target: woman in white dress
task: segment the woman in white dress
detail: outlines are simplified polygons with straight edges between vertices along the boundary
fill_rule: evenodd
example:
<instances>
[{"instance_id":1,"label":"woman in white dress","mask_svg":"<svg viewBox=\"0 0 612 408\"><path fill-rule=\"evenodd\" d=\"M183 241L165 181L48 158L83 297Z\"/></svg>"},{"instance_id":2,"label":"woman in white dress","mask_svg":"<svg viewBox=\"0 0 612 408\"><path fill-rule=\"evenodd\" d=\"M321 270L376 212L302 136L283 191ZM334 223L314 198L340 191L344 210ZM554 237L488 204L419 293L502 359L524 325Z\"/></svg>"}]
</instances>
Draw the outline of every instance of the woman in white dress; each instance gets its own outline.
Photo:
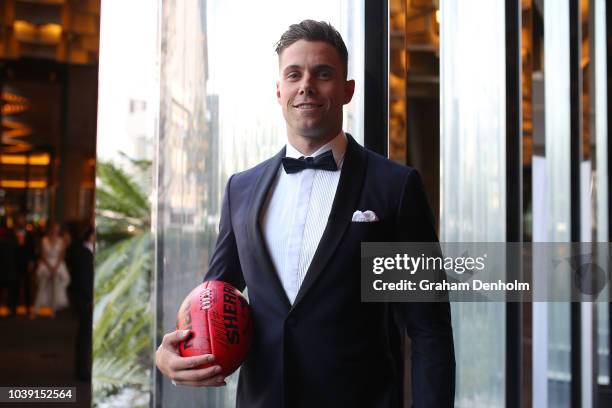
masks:
<instances>
[{"instance_id":1,"label":"woman in white dress","mask_svg":"<svg viewBox=\"0 0 612 408\"><path fill-rule=\"evenodd\" d=\"M37 314L41 306L44 305L51 307L53 317L56 310L60 310L68 306L67 287L70 282L70 277L64 259L66 244L60 233L60 225L52 221L49 226L47 235L42 239L41 252L41 256L36 271L36 276L38 287L34 305L33 315Z\"/></svg>"}]
</instances>

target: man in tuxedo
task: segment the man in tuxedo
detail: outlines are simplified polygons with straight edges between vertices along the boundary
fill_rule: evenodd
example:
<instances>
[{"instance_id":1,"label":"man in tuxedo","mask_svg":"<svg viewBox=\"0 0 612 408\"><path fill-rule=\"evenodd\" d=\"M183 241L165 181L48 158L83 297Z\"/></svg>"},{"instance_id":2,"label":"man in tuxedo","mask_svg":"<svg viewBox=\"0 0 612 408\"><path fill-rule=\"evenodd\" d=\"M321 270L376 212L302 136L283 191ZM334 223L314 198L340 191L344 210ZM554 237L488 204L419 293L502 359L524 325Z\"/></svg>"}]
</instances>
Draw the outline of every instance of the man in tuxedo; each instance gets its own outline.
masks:
<instances>
[{"instance_id":1,"label":"man in tuxedo","mask_svg":"<svg viewBox=\"0 0 612 408\"><path fill-rule=\"evenodd\" d=\"M402 357L397 339L407 330L412 342L412 394L415 407L453 407L455 365L449 303L363 303L360 297L360 243L367 241L402 241L437 242L431 214L418 172L360 147L352 137L342 131L342 110L353 96L355 82L347 79L348 50L338 32L327 23L306 20L289 28L277 44L280 78L277 84L277 97L286 122L288 143L278 154L249 170L233 175L227 183L221 216L218 239L205 280L223 280L249 292L255 336L248 358L241 367L236 401L239 407L401 407ZM189 333L176 331L165 336L156 354L157 367L176 384L188 386L224 386L218 365L202 369L193 368L215 359L210 355L180 358L176 347ZM398 332L395 321L402 322Z\"/></svg>"},{"instance_id":2,"label":"man in tuxedo","mask_svg":"<svg viewBox=\"0 0 612 408\"><path fill-rule=\"evenodd\" d=\"M10 229L6 227L5 220L0 217L0 306L0 317L7 317L15 313L15 299L14 294L18 276L15 261L15 254L17 247L17 243L15 237Z\"/></svg>"},{"instance_id":3,"label":"man in tuxedo","mask_svg":"<svg viewBox=\"0 0 612 408\"><path fill-rule=\"evenodd\" d=\"M17 273L17 279L13 294L13 306L15 311L21 303L21 295L23 292L23 303L27 310L25 311L29 314L32 303L31 296L32 287L31 280L31 275L35 260L35 249L34 238L31 232L28 230L26 216L20 213L16 218L15 225L13 231L17 245L15 253L15 265Z\"/></svg>"},{"instance_id":4,"label":"man in tuxedo","mask_svg":"<svg viewBox=\"0 0 612 408\"><path fill-rule=\"evenodd\" d=\"M88 226L80 235L74 245L69 261L69 265L72 275L72 282L74 290L74 307L78 320L78 325L75 340L75 356L74 373L76 378L82 381L88 381L91 377L92 320L93 304L94 292L93 294L94 282L94 254L95 232L94 227Z\"/></svg>"}]
</instances>

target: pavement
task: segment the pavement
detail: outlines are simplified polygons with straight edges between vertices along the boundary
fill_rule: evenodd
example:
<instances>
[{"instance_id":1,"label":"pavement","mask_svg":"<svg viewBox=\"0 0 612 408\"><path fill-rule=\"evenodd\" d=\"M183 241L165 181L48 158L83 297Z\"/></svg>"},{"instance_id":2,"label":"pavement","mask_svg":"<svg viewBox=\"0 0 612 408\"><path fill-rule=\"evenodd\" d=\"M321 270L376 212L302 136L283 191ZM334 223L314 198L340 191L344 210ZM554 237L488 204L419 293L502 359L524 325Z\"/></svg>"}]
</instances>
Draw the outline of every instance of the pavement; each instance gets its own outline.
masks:
<instances>
[{"instance_id":1,"label":"pavement","mask_svg":"<svg viewBox=\"0 0 612 408\"><path fill-rule=\"evenodd\" d=\"M73 375L74 359L74 347L77 324L76 317L69 311L60 311L53 320L49 317L38 317L32 320L27 316L9 316L0 318L0 387L19 386L30 386L76 387L76 403L0 403L0 408L15 406L19 408L34 407L38 408L47 407L60 407L64 406L73 408L91 407L91 387L90 382L77 380Z\"/></svg>"}]
</instances>

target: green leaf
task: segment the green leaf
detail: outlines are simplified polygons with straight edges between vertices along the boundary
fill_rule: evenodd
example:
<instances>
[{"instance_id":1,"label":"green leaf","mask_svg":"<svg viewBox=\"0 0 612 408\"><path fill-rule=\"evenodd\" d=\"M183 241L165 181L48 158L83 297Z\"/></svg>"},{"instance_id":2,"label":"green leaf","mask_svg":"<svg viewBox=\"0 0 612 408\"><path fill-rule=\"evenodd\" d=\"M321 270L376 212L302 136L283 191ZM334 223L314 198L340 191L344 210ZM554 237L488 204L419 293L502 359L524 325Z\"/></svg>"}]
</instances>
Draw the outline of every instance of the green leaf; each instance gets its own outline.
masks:
<instances>
[{"instance_id":1,"label":"green leaf","mask_svg":"<svg viewBox=\"0 0 612 408\"><path fill-rule=\"evenodd\" d=\"M131 174L112 163L102 162L97 164L96 227L97 247L95 263L94 327L93 344L93 388L94 404L106 397L118 393L126 387L137 388L147 393L150 386L150 370L153 364L150 350L153 343L153 316L150 309L151 299L151 276L153 268L153 252L150 228L150 205L147 195L135 180L139 179L150 180L151 162L130 160L137 173Z\"/></svg>"}]
</instances>

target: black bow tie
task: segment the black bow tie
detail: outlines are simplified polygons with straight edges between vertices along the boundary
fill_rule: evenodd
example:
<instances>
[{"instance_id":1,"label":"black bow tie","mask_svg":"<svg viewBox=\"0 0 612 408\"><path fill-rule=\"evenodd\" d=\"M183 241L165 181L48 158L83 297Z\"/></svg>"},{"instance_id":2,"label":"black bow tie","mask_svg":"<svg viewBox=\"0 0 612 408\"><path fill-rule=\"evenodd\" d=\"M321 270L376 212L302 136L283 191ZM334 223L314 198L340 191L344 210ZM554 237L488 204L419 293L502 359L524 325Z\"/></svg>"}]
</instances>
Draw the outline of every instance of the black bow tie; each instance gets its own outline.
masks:
<instances>
[{"instance_id":1,"label":"black bow tie","mask_svg":"<svg viewBox=\"0 0 612 408\"><path fill-rule=\"evenodd\" d=\"M331 150L327 151L315 157L301 157L298 159L287 157L282 158L282 163L286 173L290 174L299 172L305 169L317 169L331 171L335 171L338 169Z\"/></svg>"}]
</instances>

